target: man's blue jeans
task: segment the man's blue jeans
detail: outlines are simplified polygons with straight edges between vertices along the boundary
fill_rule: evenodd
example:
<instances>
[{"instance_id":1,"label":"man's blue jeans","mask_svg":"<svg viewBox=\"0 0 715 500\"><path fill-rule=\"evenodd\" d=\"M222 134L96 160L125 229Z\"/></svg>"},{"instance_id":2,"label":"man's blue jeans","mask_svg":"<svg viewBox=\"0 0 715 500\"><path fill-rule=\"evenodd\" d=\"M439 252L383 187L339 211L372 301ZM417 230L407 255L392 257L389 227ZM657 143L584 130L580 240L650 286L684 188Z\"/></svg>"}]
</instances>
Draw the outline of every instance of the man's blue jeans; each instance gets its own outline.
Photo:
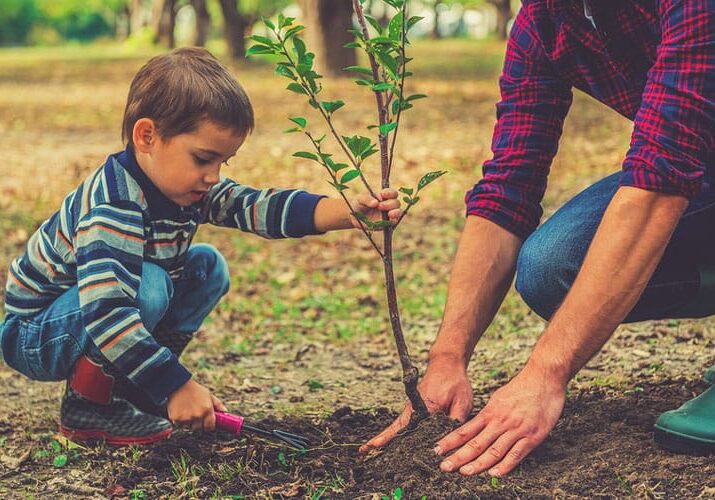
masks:
<instances>
[{"instance_id":1,"label":"man's blue jeans","mask_svg":"<svg viewBox=\"0 0 715 500\"><path fill-rule=\"evenodd\" d=\"M603 179L575 196L542 225L525 241L518 258L516 288L528 305L544 319L550 319L564 299L580 269L592 240L608 205L618 189L620 172ZM700 288L700 270L705 266L715 266L715 189L706 183L701 193L690 202L674 233L662 259L638 302L627 316L625 322L668 318L693 317L691 313L680 314L694 299ZM697 316L715 315L715 289L710 310L701 311ZM612 267L617 268L619 262L614 262Z\"/></svg>"},{"instance_id":2,"label":"man's blue jeans","mask_svg":"<svg viewBox=\"0 0 715 500\"><path fill-rule=\"evenodd\" d=\"M0 344L5 362L13 368L34 380L53 381L63 380L69 377L78 358L85 352L97 350L82 323L77 286L73 286L59 297L45 310L31 318L8 315L0 329ZM172 282L167 272L155 264L145 263L142 270L142 276L138 297L140 315L147 329L151 332L159 325L168 330L190 335L198 330L203 321L229 288L229 277L227 264L221 255L214 247L204 244L195 244L188 250L183 274Z\"/></svg>"}]
</instances>

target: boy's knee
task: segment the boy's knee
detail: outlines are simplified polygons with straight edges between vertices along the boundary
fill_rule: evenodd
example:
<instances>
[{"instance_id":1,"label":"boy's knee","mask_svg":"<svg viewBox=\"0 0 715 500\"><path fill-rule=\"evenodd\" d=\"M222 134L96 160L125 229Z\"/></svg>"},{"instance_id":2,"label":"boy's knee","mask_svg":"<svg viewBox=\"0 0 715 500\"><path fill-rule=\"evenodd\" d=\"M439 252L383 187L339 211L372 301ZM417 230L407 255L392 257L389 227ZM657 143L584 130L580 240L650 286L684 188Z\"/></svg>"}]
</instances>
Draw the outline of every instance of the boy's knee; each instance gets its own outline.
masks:
<instances>
[{"instance_id":1,"label":"boy's knee","mask_svg":"<svg viewBox=\"0 0 715 500\"><path fill-rule=\"evenodd\" d=\"M140 313L145 326L151 331L167 312L174 292L173 284L167 272L158 265L149 263L144 263L142 271L142 278L139 293Z\"/></svg>"},{"instance_id":2,"label":"boy's knee","mask_svg":"<svg viewBox=\"0 0 715 500\"><path fill-rule=\"evenodd\" d=\"M517 273L515 287L527 305L543 319L549 320L563 300L573 281L572 272L573 265L571 257L555 242L542 237L536 233L523 244L517 260Z\"/></svg>"},{"instance_id":3,"label":"boy's knee","mask_svg":"<svg viewBox=\"0 0 715 500\"><path fill-rule=\"evenodd\" d=\"M201 243L192 246L190 252L190 258L192 262L191 266L197 268L206 276L206 285L219 296L223 296L228 292L230 284L230 276L227 262L221 253L212 245Z\"/></svg>"}]
</instances>

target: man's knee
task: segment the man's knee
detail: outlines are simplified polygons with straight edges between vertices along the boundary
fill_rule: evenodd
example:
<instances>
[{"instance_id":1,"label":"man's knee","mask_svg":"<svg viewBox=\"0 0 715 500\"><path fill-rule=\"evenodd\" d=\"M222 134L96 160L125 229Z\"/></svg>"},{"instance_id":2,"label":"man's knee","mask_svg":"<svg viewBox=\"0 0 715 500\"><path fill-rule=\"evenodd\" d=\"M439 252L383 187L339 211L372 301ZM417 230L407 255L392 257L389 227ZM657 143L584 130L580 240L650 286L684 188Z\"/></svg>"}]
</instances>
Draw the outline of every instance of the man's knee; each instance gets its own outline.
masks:
<instances>
[{"instance_id":1,"label":"man's knee","mask_svg":"<svg viewBox=\"0 0 715 500\"><path fill-rule=\"evenodd\" d=\"M220 252L214 246L203 243L192 245L190 252L191 266L194 271L205 276L206 289L220 297L224 295L228 292L230 284L230 277L227 262Z\"/></svg>"},{"instance_id":2,"label":"man's knee","mask_svg":"<svg viewBox=\"0 0 715 500\"><path fill-rule=\"evenodd\" d=\"M549 320L563 300L570 287L574 277L572 257L555 241L550 241L535 232L523 245L518 257L515 288L529 307L545 320Z\"/></svg>"},{"instance_id":3,"label":"man's knee","mask_svg":"<svg viewBox=\"0 0 715 500\"><path fill-rule=\"evenodd\" d=\"M151 331L167 312L174 292L173 284L169 275L164 269L155 264L145 262L142 271L142 279L139 292L140 315L146 327Z\"/></svg>"}]
</instances>

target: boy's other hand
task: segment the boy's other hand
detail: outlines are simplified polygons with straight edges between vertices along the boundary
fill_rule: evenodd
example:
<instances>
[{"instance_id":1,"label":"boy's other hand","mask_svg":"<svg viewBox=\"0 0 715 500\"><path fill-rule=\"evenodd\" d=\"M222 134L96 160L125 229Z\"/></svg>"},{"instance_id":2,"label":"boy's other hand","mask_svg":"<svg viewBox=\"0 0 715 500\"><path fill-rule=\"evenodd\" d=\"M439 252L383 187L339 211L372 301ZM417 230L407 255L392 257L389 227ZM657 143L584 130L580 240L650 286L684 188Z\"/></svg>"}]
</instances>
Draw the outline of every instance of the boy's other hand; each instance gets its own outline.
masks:
<instances>
[{"instance_id":1,"label":"boy's other hand","mask_svg":"<svg viewBox=\"0 0 715 500\"><path fill-rule=\"evenodd\" d=\"M228 411L219 399L212 395L208 389L193 380L189 380L169 397L167 408L169 419L174 425L190 427L194 431L203 430L212 432L215 428L215 411Z\"/></svg>"},{"instance_id":2,"label":"boy's other hand","mask_svg":"<svg viewBox=\"0 0 715 500\"><path fill-rule=\"evenodd\" d=\"M355 210L364 214L369 220L374 222L382 220L382 213L387 212L390 222L395 223L398 221L401 215L400 202L397 191L389 188L377 193L378 199L374 198L368 194L360 194L354 199L352 204ZM354 228L361 228L360 222L354 216L350 215L350 220Z\"/></svg>"}]
</instances>

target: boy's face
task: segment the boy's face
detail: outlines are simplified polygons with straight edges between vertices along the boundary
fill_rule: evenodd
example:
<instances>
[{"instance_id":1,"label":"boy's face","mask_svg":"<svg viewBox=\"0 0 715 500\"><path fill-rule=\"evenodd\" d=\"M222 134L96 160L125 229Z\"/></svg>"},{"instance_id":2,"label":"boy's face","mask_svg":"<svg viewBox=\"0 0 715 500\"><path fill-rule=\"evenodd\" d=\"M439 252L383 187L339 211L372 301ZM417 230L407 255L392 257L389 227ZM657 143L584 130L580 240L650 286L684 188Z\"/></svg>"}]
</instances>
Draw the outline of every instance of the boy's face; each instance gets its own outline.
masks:
<instances>
[{"instance_id":1,"label":"boy's face","mask_svg":"<svg viewBox=\"0 0 715 500\"><path fill-rule=\"evenodd\" d=\"M232 129L226 128L210 121L205 120L192 132L173 137L165 141L157 133L152 120L146 119L140 119L135 126L134 143L138 162L144 172L159 190L169 199L180 206L188 206L201 200L212 186L219 182L221 165L234 155L245 140L245 136ZM149 123L140 124L144 120Z\"/></svg>"}]
</instances>

